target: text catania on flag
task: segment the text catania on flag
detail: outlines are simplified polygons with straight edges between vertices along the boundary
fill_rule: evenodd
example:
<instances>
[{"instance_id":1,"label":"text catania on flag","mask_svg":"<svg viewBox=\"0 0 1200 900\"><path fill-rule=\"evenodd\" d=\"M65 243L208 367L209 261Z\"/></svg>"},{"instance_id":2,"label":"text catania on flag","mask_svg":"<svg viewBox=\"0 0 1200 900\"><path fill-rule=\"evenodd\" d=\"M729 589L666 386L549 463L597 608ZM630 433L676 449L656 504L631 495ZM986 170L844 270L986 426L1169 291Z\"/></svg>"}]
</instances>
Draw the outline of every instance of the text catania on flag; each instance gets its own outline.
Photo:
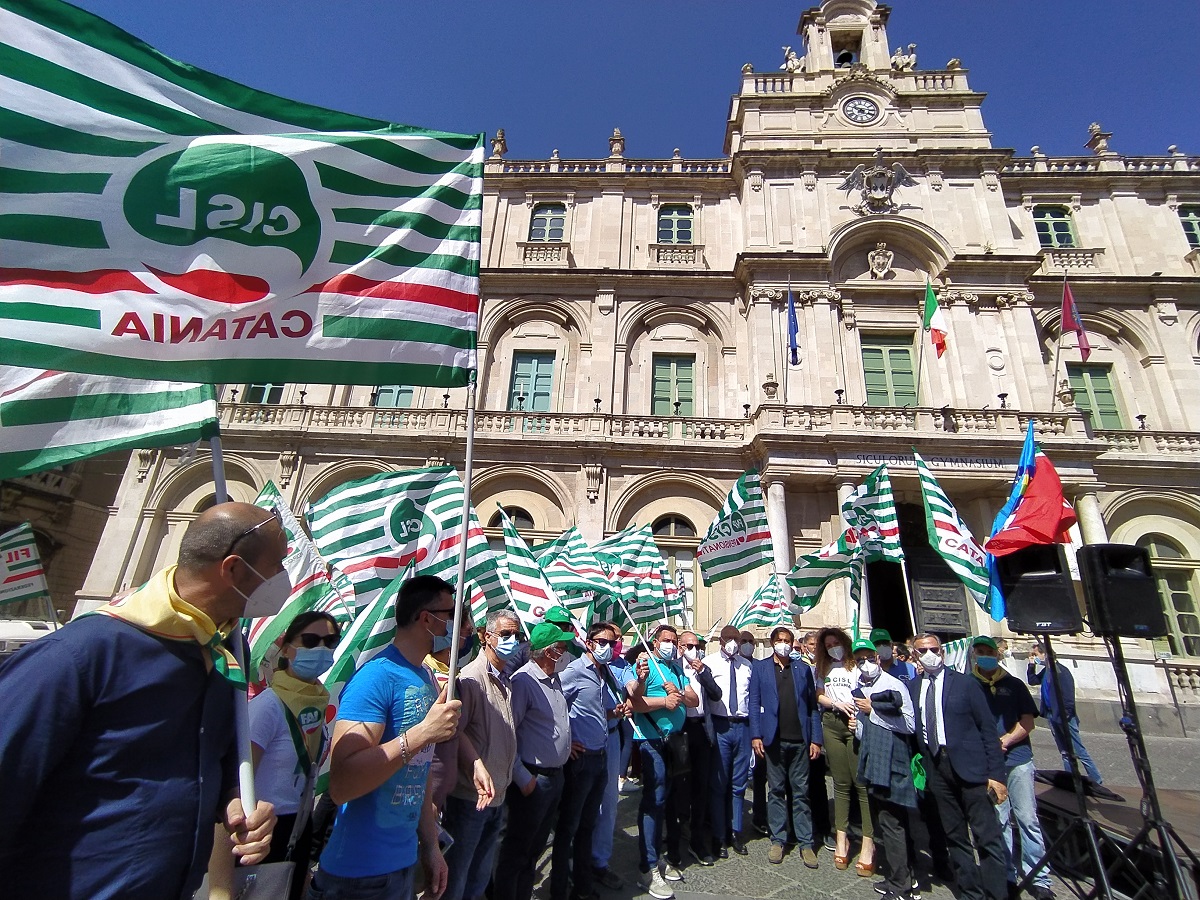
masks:
<instances>
[{"instance_id":1,"label":"text catania on flag","mask_svg":"<svg viewBox=\"0 0 1200 900\"><path fill-rule=\"evenodd\" d=\"M464 385L475 364L482 183L483 136L428 131L328 111L264 94L171 60L99 18L57 0L0 0L0 195L0 363L150 379L171 378L204 383L305 381L326 383Z\"/></svg>"}]
</instances>

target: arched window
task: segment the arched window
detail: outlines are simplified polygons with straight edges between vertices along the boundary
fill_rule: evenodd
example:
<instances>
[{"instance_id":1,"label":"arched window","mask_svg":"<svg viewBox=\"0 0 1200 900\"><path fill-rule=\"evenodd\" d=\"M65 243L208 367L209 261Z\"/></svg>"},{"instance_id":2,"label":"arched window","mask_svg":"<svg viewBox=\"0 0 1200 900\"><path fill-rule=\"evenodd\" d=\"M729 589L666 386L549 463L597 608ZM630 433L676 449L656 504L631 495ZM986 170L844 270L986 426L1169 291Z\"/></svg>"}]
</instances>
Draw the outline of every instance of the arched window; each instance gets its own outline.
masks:
<instances>
[{"instance_id":1,"label":"arched window","mask_svg":"<svg viewBox=\"0 0 1200 900\"><path fill-rule=\"evenodd\" d=\"M503 513L507 515L517 530L534 530L534 520L530 513L521 507L513 506L503 507ZM488 528L502 528L502 517L499 510L491 517Z\"/></svg>"},{"instance_id":2,"label":"arched window","mask_svg":"<svg viewBox=\"0 0 1200 900\"><path fill-rule=\"evenodd\" d=\"M1034 207L1033 214L1036 232L1041 246L1050 249L1078 247L1071 212L1066 207L1051 205L1039 205Z\"/></svg>"},{"instance_id":3,"label":"arched window","mask_svg":"<svg viewBox=\"0 0 1200 900\"><path fill-rule=\"evenodd\" d=\"M1150 554L1170 632L1167 638L1167 644L1172 655L1188 657L1200 657L1200 592L1196 589L1200 578L1200 563L1186 558L1186 552L1177 542L1160 534L1150 533L1138 540L1137 545L1147 550Z\"/></svg>"},{"instance_id":4,"label":"arched window","mask_svg":"<svg viewBox=\"0 0 1200 900\"><path fill-rule=\"evenodd\" d=\"M694 216L692 208L685 204L673 204L660 207L658 218L658 228L657 243L664 244L690 245L694 242L693 231L693 224Z\"/></svg>"},{"instance_id":5,"label":"arched window","mask_svg":"<svg viewBox=\"0 0 1200 900\"><path fill-rule=\"evenodd\" d=\"M667 563L668 575L673 585L683 593L683 607L687 612L686 620L692 623L695 619L695 551L699 542L695 527L686 519L677 515L668 515L660 518L653 523L652 530L656 544Z\"/></svg>"},{"instance_id":6,"label":"arched window","mask_svg":"<svg viewBox=\"0 0 1200 900\"><path fill-rule=\"evenodd\" d=\"M678 538L693 539L697 537L696 529L685 519L679 516L667 516L659 519L654 523L652 530L655 538Z\"/></svg>"},{"instance_id":7,"label":"arched window","mask_svg":"<svg viewBox=\"0 0 1200 900\"><path fill-rule=\"evenodd\" d=\"M534 207L530 225L528 240L532 242L564 242L566 207L561 203L542 203Z\"/></svg>"}]
</instances>

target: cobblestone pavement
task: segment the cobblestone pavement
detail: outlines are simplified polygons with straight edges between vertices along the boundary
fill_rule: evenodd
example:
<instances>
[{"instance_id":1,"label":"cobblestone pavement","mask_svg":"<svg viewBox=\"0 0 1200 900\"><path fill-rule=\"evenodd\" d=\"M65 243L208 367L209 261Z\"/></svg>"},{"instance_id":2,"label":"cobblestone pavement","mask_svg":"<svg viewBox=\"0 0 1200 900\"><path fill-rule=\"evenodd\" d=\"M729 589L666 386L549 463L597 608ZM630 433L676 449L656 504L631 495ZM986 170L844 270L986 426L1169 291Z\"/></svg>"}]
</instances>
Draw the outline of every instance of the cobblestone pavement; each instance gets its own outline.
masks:
<instances>
[{"instance_id":1,"label":"cobblestone pavement","mask_svg":"<svg viewBox=\"0 0 1200 900\"><path fill-rule=\"evenodd\" d=\"M829 851L818 851L819 869L805 869L798 853L789 850L782 864L772 865L767 861L768 839L752 833L747 843L750 855L720 860L713 868L705 868L686 858L682 867L684 881L673 886L679 900L719 900L792 898L878 900L872 886L876 878L858 877L853 869L836 871ZM1158 788L1195 790L1200 778L1200 739L1194 738L1146 738L1146 742ZM636 885L638 856L636 814L640 793L621 796L612 868L627 882L624 890L615 892L597 888L602 900L627 900L649 896ZM1139 796L1125 738L1121 735L1084 733L1084 742L1108 784L1131 800ZM1061 763L1049 731L1040 727L1034 734L1035 757L1040 768L1057 768ZM924 877L922 897L928 900L953 900L953 892L942 884L932 884ZM536 891L540 900L549 900L548 879ZM1061 899L1072 896L1063 885L1056 883L1056 892ZM548 853L542 860L542 873L549 875ZM919 865L928 873L930 859L923 855Z\"/></svg>"}]
</instances>

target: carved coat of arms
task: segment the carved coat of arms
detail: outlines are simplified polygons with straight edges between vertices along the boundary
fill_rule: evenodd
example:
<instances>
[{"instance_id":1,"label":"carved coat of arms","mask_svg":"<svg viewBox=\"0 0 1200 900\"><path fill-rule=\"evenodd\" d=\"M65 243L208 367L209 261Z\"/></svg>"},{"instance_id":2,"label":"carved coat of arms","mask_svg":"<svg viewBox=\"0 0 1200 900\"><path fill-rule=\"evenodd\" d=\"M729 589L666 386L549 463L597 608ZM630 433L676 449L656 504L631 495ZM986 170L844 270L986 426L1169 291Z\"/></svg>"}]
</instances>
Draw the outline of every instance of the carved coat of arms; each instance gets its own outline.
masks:
<instances>
[{"instance_id":1,"label":"carved coat of arms","mask_svg":"<svg viewBox=\"0 0 1200 900\"><path fill-rule=\"evenodd\" d=\"M882 148L876 150L874 165L859 164L846 178L839 188L849 193L856 190L860 192L861 201L850 209L858 215L866 215L898 212L900 207L893 202L893 193L900 187L916 186L916 182L898 161L889 168L884 165Z\"/></svg>"}]
</instances>

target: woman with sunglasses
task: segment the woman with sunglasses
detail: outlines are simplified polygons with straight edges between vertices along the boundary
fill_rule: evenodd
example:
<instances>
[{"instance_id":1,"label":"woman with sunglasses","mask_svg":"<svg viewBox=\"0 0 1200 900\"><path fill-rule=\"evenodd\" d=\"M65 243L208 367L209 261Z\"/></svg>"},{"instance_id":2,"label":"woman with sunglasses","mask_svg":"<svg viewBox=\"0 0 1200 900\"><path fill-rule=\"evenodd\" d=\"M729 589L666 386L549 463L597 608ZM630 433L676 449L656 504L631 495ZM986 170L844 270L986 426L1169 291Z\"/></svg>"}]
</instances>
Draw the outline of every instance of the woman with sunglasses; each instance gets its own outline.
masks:
<instances>
[{"instance_id":1,"label":"woman with sunglasses","mask_svg":"<svg viewBox=\"0 0 1200 900\"><path fill-rule=\"evenodd\" d=\"M328 744L324 718L330 695L318 680L332 665L341 630L336 620L326 612L305 612L296 617L283 634L278 669L273 673L270 686L251 701L249 707L252 758L259 797L274 804L278 817L267 862L293 861L296 865L289 897L296 900L303 895L312 847L312 790L321 757Z\"/></svg>"}]
</instances>

